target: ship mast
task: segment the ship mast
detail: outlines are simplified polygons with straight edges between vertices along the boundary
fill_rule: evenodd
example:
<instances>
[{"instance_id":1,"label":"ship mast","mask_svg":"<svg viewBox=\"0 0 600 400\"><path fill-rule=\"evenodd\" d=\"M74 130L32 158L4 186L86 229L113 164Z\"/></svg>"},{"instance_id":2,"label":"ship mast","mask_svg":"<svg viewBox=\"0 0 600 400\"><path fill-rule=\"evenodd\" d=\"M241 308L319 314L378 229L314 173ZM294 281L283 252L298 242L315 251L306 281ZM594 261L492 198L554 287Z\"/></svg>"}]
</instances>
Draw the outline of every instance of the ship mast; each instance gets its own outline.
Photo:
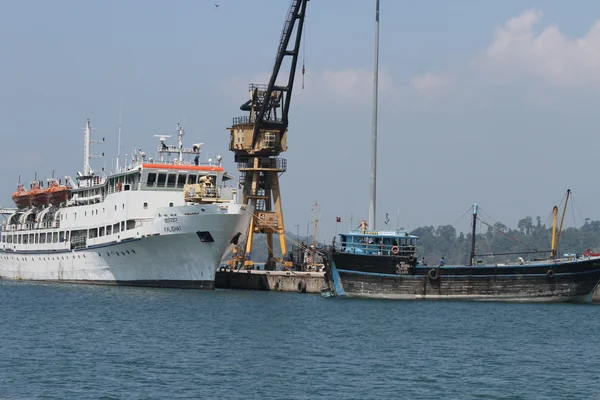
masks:
<instances>
[{"instance_id":1,"label":"ship mast","mask_svg":"<svg viewBox=\"0 0 600 400\"><path fill-rule=\"evenodd\" d=\"M376 14L375 18L376 22L375 47L374 87L372 130L371 157L371 176L368 226L372 230L376 230L376 188L377 166L377 117L378 95L378 78L379 44L379 0L376 0Z\"/></svg>"},{"instance_id":2,"label":"ship mast","mask_svg":"<svg viewBox=\"0 0 600 400\"><path fill-rule=\"evenodd\" d=\"M471 246L471 250L469 262L470 262L469 265L472 266L474 265L475 253L476 231L477 213L477 204L473 204L473 214L472 229Z\"/></svg>"},{"instance_id":3,"label":"ship mast","mask_svg":"<svg viewBox=\"0 0 600 400\"><path fill-rule=\"evenodd\" d=\"M84 129L84 151L83 158L84 156L83 163L83 176L87 177L90 176L91 169L90 166L90 139L91 129L90 120L88 117L86 125Z\"/></svg>"},{"instance_id":4,"label":"ship mast","mask_svg":"<svg viewBox=\"0 0 600 400\"><path fill-rule=\"evenodd\" d=\"M78 180L86 180L90 179L94 176L94 172L91 168L90 163L90 158L100 158L104 157L104 152L101 153L101 155L90 155L90 145L93 144L103 143L106 139L102 137L102 141L90 139L92 130L90 120L88 117L84 131L83 166L82 173L78 172Z\"/></svg>"}]
</instances>

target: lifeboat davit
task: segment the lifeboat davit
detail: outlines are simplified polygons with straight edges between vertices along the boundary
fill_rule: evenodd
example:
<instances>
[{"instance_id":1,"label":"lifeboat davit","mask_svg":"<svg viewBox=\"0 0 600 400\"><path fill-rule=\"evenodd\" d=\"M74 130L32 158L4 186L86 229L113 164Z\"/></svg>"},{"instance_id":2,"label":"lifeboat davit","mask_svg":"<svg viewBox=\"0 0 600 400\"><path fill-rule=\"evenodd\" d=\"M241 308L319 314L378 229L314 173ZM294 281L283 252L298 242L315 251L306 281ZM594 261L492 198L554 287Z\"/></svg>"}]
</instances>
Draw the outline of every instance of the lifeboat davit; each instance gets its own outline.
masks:
<instances>
[{"instance_id":1,"label":"lifeboat davit","mask_svg":"<svg viewBox=\"0 0 600 400\"><path fill-rule=\"evenodd\" d=\"M11 197L17 208L23 208L27 207L31 205L29 194L25 189L23 184L19 183L18 186L17 191L13 193Z\"/></svg>"},{"instance_id":2,"label":"lifeboat davit","mask_svg":"<svg viewBox=\"0 0 600 400\"><path fill-rule=\"evenodd\" d=\"M49 203L56 206L62 203L67 201L69 196L70 188L64 185L60 185L60 183L55 180L51 180L48 188L46 191L48 198Z\"/></svg>"}]
</instances>

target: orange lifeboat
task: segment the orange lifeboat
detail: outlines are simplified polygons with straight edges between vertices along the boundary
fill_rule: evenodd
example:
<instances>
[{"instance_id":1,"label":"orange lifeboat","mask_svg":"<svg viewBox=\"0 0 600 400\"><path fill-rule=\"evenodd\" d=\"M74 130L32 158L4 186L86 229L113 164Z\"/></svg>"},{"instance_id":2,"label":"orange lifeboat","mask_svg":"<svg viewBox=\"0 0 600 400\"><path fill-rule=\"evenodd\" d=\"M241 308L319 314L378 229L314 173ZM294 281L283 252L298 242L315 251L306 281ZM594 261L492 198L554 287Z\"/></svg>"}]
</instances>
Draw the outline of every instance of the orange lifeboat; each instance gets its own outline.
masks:
<instances>
[{"instance_id":1,"label":"orange lifeboat","mask_svg":"<svg viewBox=\"0 0 600 400\"><path fill-rule=\"evenodd\" d=\"M25 190L23 183L19 183L18 186L17 191L13 193L11 197L17 208L24 208L31 205L29 194L27 190Z\"/></svg>"},{"instance_id":2,"label":"orange lifeboat","mask_svg":"<svg viewBox=\"0 0 600 400\"><path fill-rule=\"evenodd\" d=\"M46 191L48 198L49 203L55 206L67 201L69 196L70 189L64 185L60 185L60 183L53 179L49 182L49 187Z\"/></svg>"},{"instance_id":3,"label":"orange lifeboat","mask_svg":"<svg viewBox=\"0 0 600 400\"><path fill-rule=\"evenodd\" d=\"M28 192L31 199L31 204L36 207L40 207L48 205L48 201L47 190L42 188L37 181L32 184L32 189Z\"/></svg>"}]
</instances>

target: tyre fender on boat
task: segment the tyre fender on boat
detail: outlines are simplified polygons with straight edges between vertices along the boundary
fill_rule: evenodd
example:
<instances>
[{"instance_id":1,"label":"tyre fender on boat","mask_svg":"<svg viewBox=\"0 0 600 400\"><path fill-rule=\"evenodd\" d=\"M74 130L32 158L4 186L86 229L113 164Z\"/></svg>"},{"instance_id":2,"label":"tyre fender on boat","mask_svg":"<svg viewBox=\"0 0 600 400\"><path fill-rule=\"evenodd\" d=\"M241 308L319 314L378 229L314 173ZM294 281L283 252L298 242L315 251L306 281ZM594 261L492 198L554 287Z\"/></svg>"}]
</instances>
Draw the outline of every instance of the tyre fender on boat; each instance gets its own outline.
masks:
<instances>
[{"instance_id":1,"label":"tyre fender on boat","mask_svg":"<svg viewBox=\"0 0 600 400\"><path fill-rule=\"evenodd\" d=\"M433 268L428 271L428 278L431 280L437 280L439 277L439 271L435 268Z\"/></svg>"},{"instance_id":2,"label":"tyre fender on boat","mask_svg":"<svg viewBox=\"0 0 600 400\"><path fill-rule=\"evenodd\" d=\"M554 276L555 275L553 270L551 269L547 271L547 277L549 278L553 278Z\"/></svg>"},{"instance_id":3,"label":"tyre fender on boat","mask_svg":"<svg viewBox=\"0 0 600 400\"><path fill-rule=\"evenodd\" d=\"M394 246L391 248L391 252L396 255L397 254L399 253L399 248L398 246Z\"/></svg>"},{"instance_id":4,"label":"tyre fender on boat","mask_svg":"<svg viewBox=\"0 0 600 400\"><path fill-rule=\"evenodd\" d=\"M226 272L227 268L225 266L221 266L219 269L219 272L223 273Z\"/></svg>"}]
</instances>

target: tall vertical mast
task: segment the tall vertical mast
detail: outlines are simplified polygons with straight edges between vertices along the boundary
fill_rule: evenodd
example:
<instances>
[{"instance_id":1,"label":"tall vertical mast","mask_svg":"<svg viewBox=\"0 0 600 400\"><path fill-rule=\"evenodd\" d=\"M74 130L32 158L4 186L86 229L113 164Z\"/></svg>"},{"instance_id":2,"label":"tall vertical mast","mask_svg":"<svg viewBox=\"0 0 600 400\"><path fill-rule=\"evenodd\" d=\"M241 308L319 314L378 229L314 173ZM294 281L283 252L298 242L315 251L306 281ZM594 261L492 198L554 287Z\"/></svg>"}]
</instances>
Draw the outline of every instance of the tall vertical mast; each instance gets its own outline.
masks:
<instances>
[{"instance_id":1,"label":"tall vertical mast","mask_svg":"<svg viewBox=\"0 0 600 400\"><path fill-rule=\"evenodd\" d=\"M121 141L121 136L122 116L122 102L121 100L119 119L118 137L117 152L116 166L115 171L117 174L119 171L119 161L120 157Z\"/></svg>"},{"instance_id":2,"label":"tall vertical mast","mask_svg":"<svg viewBox=\"0 0 600 400\"><path fill-rule=\"evenodd\" d=\"M378 95L378 70L379 48L379 0L376 0L376 15L375 54L374 81L373 117L372 122L372 134L371 169L370 201L369 204L369 220L368 225L371 230L376 230L376 187L377 165L377 117Z\"/></svg>"},{"instance_id":3,"label":"tall vertical mast","mask_svg":"<svg viewBox=\"0 0 600 400\"><path fill-rule=\"evenodd\" d=\"M89 176L91 168L90 167L90 139L91 129L90 120L88 117L86 126L84 130L84 149L83 172L83 176Z\"/></svg>"},{"instance_id":4,"label":"tall vertical mast","mask_svg":"<svg viewBox=\"0 0 600 400\"><path fill-rule=\"evenodd\" d=\"M317 243L318 215L318 203L316 200L314 203L313 210L314 214L313 229L313 245L316 245Z\"/></svg>"},{"instance_id":5,"label":"tall vertical mast","mask_svg":"<svg viewBox=\"0 0 600 400\"><path fill-rule=\"evenodd\" d=\"M183 160L183 144L182 140L184 133L183 127L181 125L177 124L178 138L178 149L179 155L178 159L181 163Z\"/></svg>"},{"instance_id":6,"label":"tall vertical mast","mask_svg":"<svg viewBox=\"0 0 600 400\"><path fill-rule=\"evenodd\" d=\"M469 265L472 266L474 265L475 251L476 228L477 214L477 204L473 204L473 214L472 229L471 246L471 250L469 262Z\"/></svg>"}]
</instances>

